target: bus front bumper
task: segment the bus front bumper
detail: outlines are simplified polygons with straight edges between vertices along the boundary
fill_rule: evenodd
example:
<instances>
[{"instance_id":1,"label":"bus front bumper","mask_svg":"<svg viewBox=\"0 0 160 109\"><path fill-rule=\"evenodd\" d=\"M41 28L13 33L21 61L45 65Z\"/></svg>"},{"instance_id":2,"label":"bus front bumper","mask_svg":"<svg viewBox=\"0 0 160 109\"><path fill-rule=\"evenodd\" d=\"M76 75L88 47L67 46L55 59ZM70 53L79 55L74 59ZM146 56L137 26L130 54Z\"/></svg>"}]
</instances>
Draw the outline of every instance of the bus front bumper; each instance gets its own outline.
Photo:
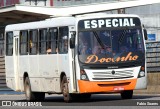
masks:
<instances>
[{"instance_id":1,"label":"bus front bumper","mask_svg":"<svg viewBox=\"0 0 160 109\"><path fill-rule=\"evenodd\" d=\"M80 93L105 93L120 92L126 90L134 90L136 85L137 79L128 79L130 80L126 80L110 81L100 82L94 81L90 81L78 80L79 90Z\"/></svg>"}]
</instances>

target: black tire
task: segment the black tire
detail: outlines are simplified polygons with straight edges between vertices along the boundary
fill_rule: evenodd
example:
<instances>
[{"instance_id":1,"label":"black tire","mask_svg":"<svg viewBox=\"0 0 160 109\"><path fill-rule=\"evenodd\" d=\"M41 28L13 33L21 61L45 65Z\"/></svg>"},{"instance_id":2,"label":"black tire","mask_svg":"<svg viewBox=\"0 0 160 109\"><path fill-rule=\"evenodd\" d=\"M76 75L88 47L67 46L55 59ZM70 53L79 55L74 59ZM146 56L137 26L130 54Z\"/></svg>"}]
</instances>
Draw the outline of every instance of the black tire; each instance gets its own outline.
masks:
<instances>
[{"instance_id":1,"label":"black tire","mask_svg":"<svg viewBox=\"0 0 160 109\"><path fill-rule=\"evenodd\" d=\"M68 86L67 77L65 76L63 76L61 83L61 88L63 95L64 101L68 103L69 102L72 100L71 93L70 95Z\"/></svg>"},{"instance_id":2,"label":"black tire","mask_svg":"<svg viewBox=\"0 0 160 109\"><path fill-rule=\"evenodd\" d=\"M129 90L121 92L121 98L124 99L132 99L133 95L133 90Z\"/></svg>"},{"instance_id":3,"label":"black tire","mask_svg":"<svg viewBox=\"0 0 160 109\"><path fill-rule=\"evenodd\" d=\"M25 78L24 87L26 99L28 101L43 101L45 97L45 93L43 92L32 92L31 87L30 81L28 77Z\"/></svg>"}]
</instances>

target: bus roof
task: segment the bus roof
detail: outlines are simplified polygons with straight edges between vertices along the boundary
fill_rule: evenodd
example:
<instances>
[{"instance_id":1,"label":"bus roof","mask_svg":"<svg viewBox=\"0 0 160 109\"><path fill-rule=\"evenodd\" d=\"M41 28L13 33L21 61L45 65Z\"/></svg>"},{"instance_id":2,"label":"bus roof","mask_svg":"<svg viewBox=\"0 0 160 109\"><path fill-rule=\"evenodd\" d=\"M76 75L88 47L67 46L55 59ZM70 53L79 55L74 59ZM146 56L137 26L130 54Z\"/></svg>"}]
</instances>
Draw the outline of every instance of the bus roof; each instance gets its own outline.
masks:
<instances>
[{"instance_id":1,"label":"bus roof","mask_svg":"<svg viewBox=\"0 0 160 109\"><path fill-rule=\"evenodd\" d=\"M5 32L6 30L6 32L9 31L14 31L23 30L30 29L45 28L50 27L71 26L75 25L76 19L78 23L79 20L87 19L100 18L105 18L109 17L107 18L122 17L135 17L139 18L139 16L131 14L114 14L98 13L92 13L94 14L89 14L79 15L75 17L67 16L69 17L65 16L67 17L57 17L48 19L43 21L31 22L27 23L13 24L6 26Z\"/></svg>"},{"instance_id":2,"label":"bus roof","mask_svg":"<svg viewBox=\"0 0 160 109\"><path fill-rule=\"evenodd\" d=\"M58 17L54 18L51 18L46 20L33 22L26 23L14 24L13 24L6 26L5 30L6 32L9 31L15 31L22 30L31 29L44 28L51 27L66 26L70 26L75 25L75 17Z\"/></svg>"},{"instance_id":3,"label":"bus roof","mask_svg":"<svg viewBox=\"0 0 160 109\"><path fill-rule=\"evenodd\" d=\"M82 19L86 19L99 18L108 18L121 17L135 17L139 18L139 16L134 14L114 14L100 13L94 13L90 14L87 14L75 16L77 17L77 19L81 20Z\"/></svg>"}]
</instances>

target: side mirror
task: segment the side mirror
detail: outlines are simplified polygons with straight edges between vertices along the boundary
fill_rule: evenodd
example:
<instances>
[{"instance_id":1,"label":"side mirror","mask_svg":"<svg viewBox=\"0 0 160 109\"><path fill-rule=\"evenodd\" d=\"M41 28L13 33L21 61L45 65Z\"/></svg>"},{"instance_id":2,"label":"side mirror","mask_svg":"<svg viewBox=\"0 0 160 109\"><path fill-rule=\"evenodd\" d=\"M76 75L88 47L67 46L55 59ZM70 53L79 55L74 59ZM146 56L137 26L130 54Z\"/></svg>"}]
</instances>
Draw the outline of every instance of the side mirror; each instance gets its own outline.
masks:
<instances>
[{"instance_id":1,"label":"side mirror","mask_svg":"<svg viewBox=\"0 0 160 109\"><path fill-rule=\"evenodd\" d=\"M70 43L70 47L71 49L75 48L75 32L72 32L71 34Z\"/></svg>"},{"instance_id":2,"label":"side mirror","mask_svg":"<svg viewBox=\"0 0 160 109\"><path fill-rule=\"evenodd\" d=\"M145 40L148 40L147 31L146 29L143 29L144 33L144 36Z\"/></svg>"}]
</instances>

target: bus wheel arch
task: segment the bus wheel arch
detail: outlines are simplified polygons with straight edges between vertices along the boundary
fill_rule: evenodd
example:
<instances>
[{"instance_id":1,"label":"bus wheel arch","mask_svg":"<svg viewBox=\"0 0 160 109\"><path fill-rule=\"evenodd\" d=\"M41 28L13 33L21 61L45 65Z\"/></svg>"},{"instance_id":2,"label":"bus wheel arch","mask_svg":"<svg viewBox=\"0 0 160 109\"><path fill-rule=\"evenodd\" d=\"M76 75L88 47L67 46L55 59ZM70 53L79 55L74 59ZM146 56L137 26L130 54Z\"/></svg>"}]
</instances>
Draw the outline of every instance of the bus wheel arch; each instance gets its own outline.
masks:
<instances>
[{"instance_id":1,"label":"bus wheel arch","mask_svg":"<svg viewBox=\"0 0 160 109\"><path fill-rule=\"evenodd\" d=\"M24 76L24 90L27 102L28 101L43 101L45 98L45 93L43 92L32 92L31 87L30 81L29 77L27 73L25 73Z\"/></svg>"},{"instance_id":2,"label":"bus wheel arch","mask_svg":"<svg viewBox=\"0 0 160 109\"><path fill-rule=\"evenodd\" d=\"M23 83L24 93L25 91L25 81L26 77L30 77L29 76L27 72L24 72L23 77Z\"/></svg>"},{"instance_id":3,"label":"bus wheel arch","mask_svg":"<svg viewBox=\"0 0 160 109\"><path fill-rule=\"evenodd\" d=\"M23 83L25 83L26 76L27 77L29 77L27 72L24 72L23 79Z\"/></svg>"},{"instance_id":4,"label":"bus wheel arch","mask_svg":"<svg viewBox=\"0 0 160 109\"><path fill-rule=\"evenodd\" d=\"M61 72L60 77L60 87L62 93L62 81L64 76L66 76L65 72Z\"/></svg>"}]
</instances>

